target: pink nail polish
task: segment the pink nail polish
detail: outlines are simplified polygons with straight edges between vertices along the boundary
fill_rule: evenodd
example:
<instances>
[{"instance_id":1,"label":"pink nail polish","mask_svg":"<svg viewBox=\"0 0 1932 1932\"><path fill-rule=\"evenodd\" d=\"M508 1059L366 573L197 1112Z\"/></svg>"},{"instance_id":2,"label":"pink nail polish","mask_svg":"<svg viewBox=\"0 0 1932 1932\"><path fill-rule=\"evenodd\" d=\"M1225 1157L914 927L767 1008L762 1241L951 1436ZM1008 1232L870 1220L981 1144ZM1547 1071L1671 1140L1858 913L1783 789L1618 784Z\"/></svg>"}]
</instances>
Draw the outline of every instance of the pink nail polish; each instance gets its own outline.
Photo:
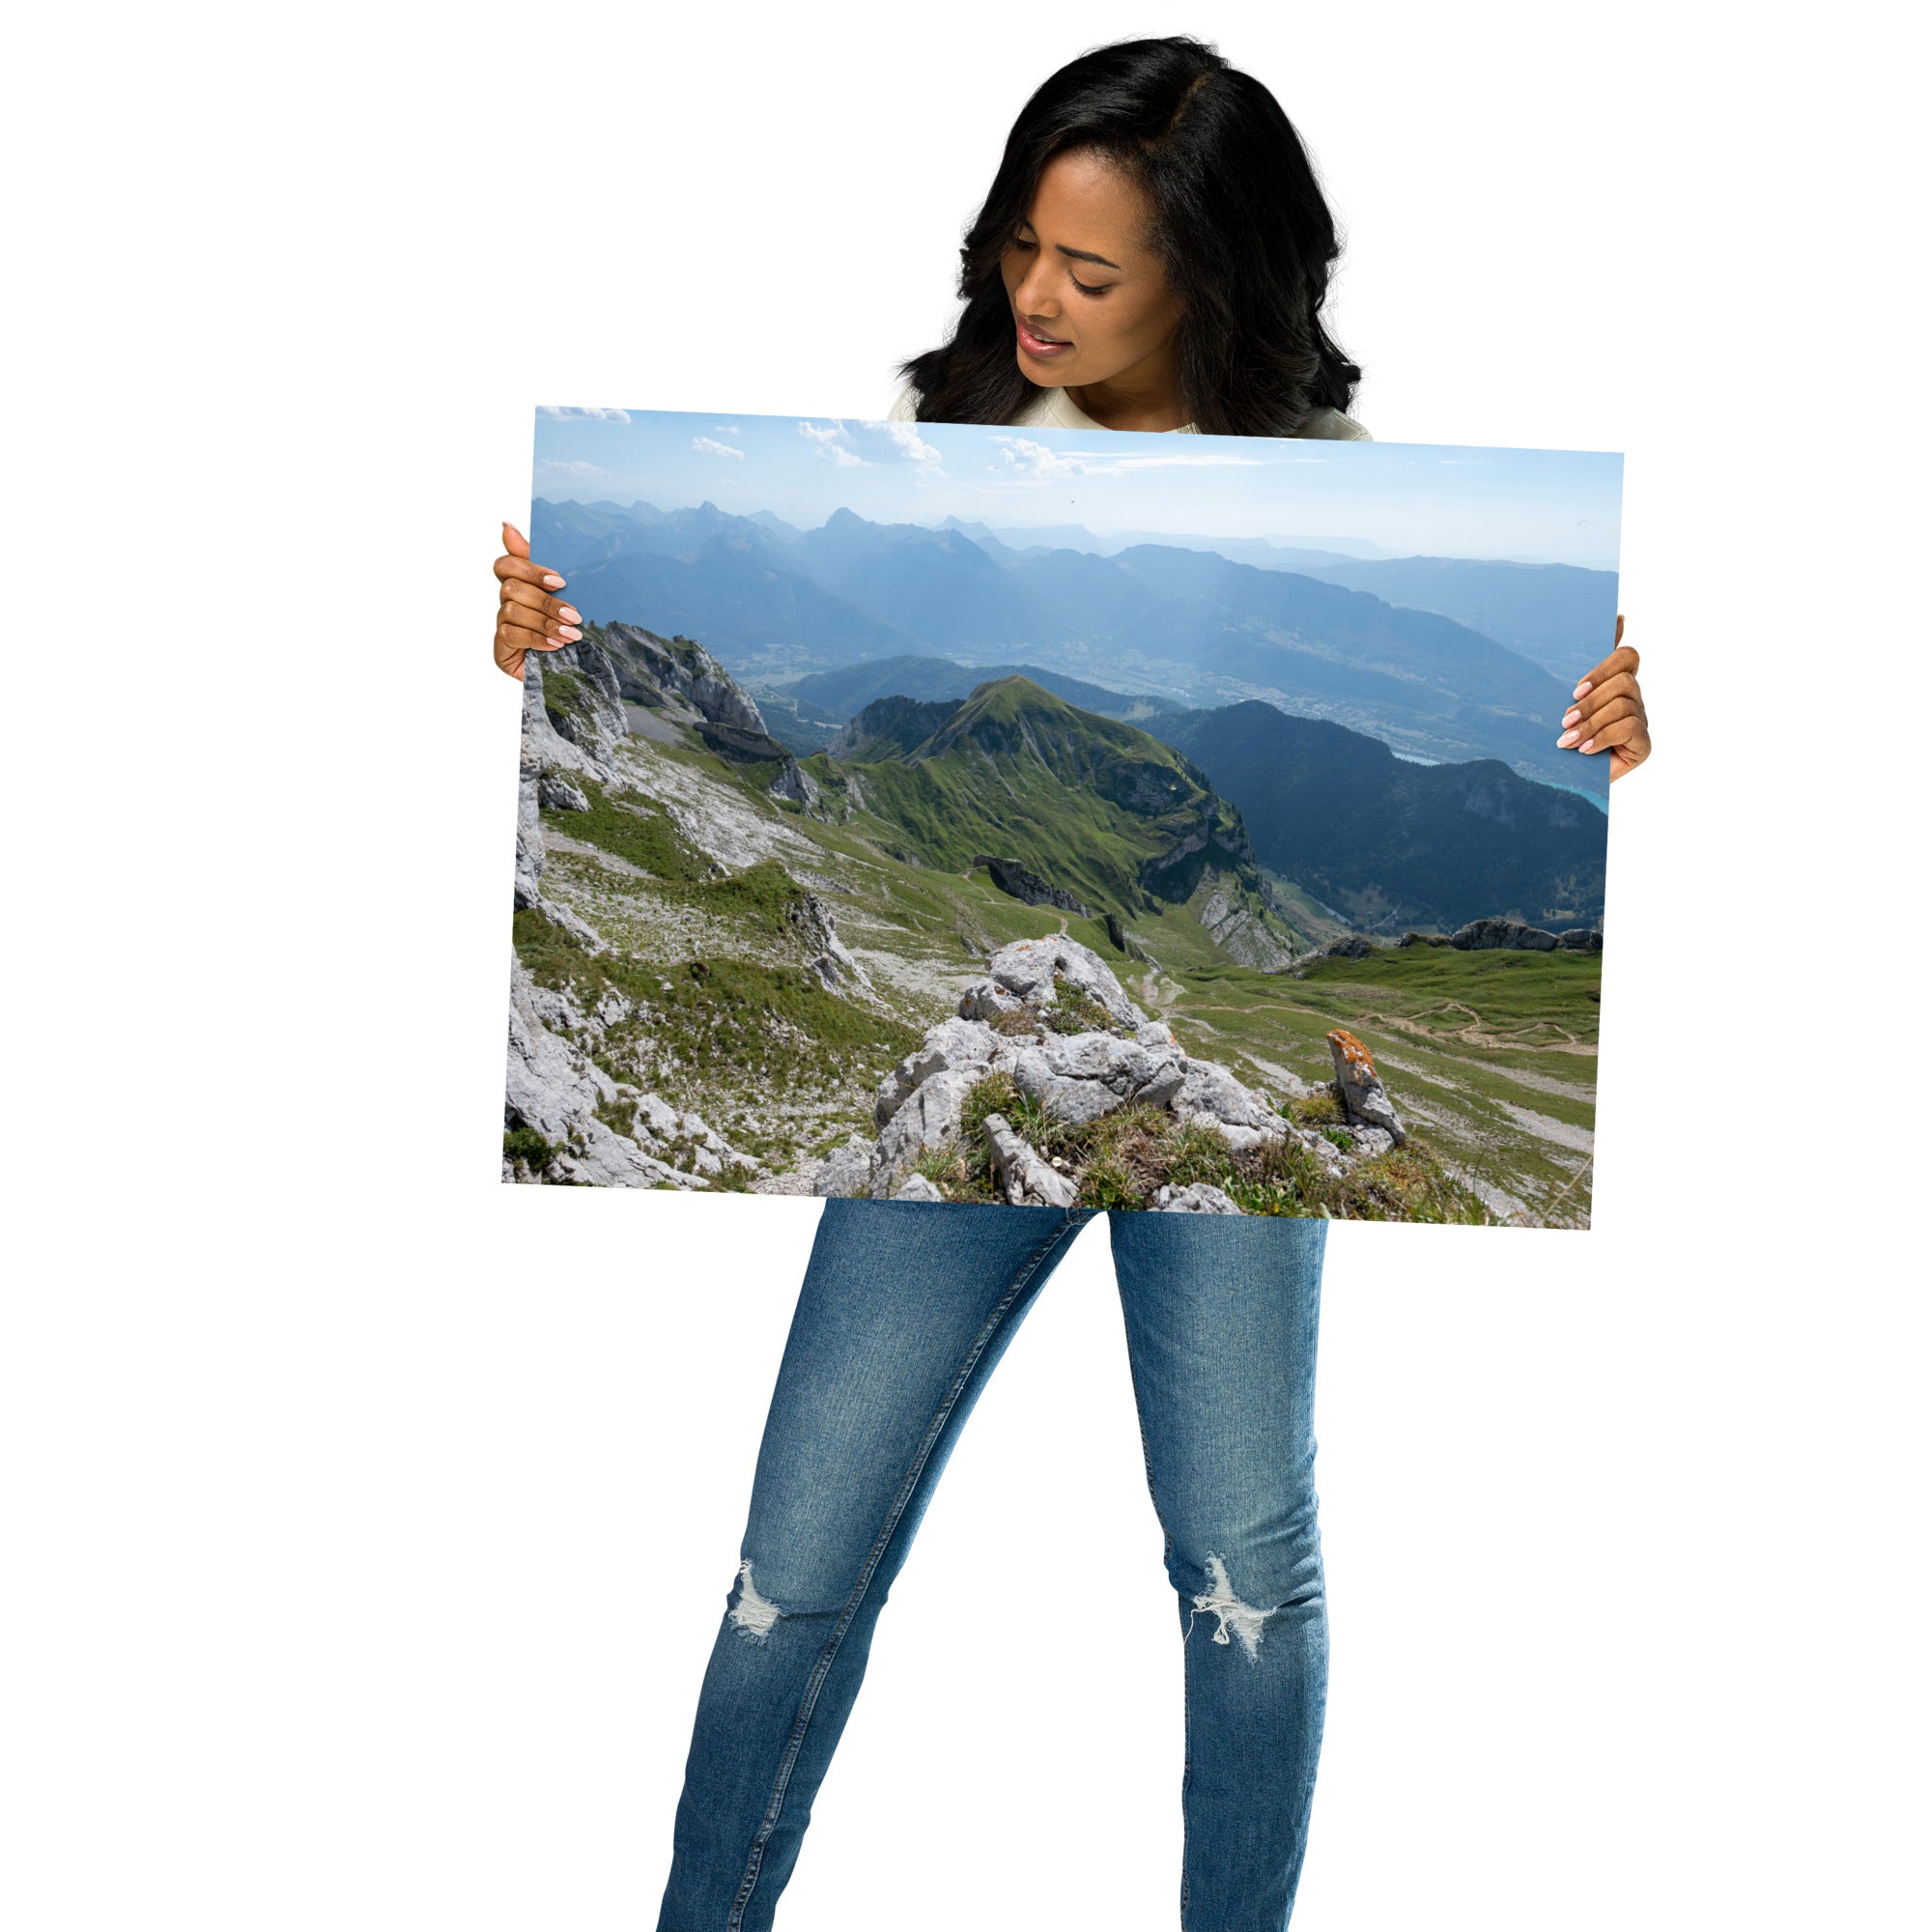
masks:
<instances>
[{"instance_id":1,"label":"pink nail polish","mask_svg":"<svg viewBox=\"0 0 1932 1932\"><path fill-rule=\"evenodd\" d=\"M1563 725L1568 726L1579 723L1580 711L1573 708L1564 717L1561 722Z\"/></svg>"},{"instance_id":2,"label":"pink nail polish","mask_svg":"<svg viewBox=\"0 0 1932 1932\"><path fill-rule=\"evenodd\" d=\"M1586 741L1578 747L1579 753L1588 753L1592 752L1594 748L1594 739Z\"/></svg>"},{"instance_id":3,"label":"pink nail polish","mask_svg":"<svg viewBox=\"0 0 1932 1932\"><path fill-rule=\"evenodd\" d=\"M564 621L573 624L582 623L581 615L575 609L566 605L560 608L559 614Z\"/></svg>"},{"instance_id":4,"label":"pink nail polish","mask_svg":"<svg viewBox=\"0 0 1932 1932\"><path fill-rule=\"evenodd\" d=\"M547 588L554 589L563 587L565 580L554 573L549 573L542 579Z\"/></svg>"},{"instance_id":5,"label":"pink nail polish","mask_svg":"<svg viewBox=\"0 0 1932 1932\"><path fill-rule=\"evenodd\" d=\"M559 635L563 641L572 642L582 639L582 632L574 627L565 624L560 630Z\"/></svg>"},{"instance_id":6,"label":"pink nail polish","mask_svg":"<svg viewBox=\"0 0 1932 1932\"><path fill-rule=\"evenodd\" d=\"M1579 683L1573 692L1573 699L1579 699L1592 689L1591 683L1587 680Z\"/></svg>"},{"instance_id":7,"label":"pink nail polish","mask_svg":"<svg viewBox=\"0 0 1932 1932\"><path fill-rule=\"evenodd\" d=\"M1568 747L1575 743L1577 735L1577 730L1569 730L1559 737L1557 744L1559 749Z\"/></svg>"}]
</instances>

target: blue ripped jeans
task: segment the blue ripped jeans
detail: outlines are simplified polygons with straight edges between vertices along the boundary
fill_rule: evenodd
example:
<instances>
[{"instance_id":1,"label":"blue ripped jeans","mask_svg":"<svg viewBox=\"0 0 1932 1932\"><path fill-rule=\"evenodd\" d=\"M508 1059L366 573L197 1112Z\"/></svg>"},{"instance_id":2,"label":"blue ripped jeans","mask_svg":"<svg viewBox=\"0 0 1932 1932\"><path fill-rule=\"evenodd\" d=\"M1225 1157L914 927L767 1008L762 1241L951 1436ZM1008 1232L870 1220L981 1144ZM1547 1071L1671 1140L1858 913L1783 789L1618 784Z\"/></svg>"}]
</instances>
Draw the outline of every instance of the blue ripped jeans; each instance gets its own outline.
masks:
<instances>
[{"instance_id":1,"label":"blue ripped jeans","mask_svg":"<svg viewBox=\"0 0 1932 1932\"><path fill-rule=\"evenodd\" d=\"M960 1429L1029 1307L1092 1210L830 1200L820 1222L765 1427L739 1569L703 1680L658 1932L749 1932L767 1927L795 1863L814 1798L859 1690L875 1624ZM1186 1690L1185 1841L1179 1914L1184 1932L1281 1932L1289 1918L1302 1859L1325 1704L1326 1620L1313 1483L1312 1412L1323 1221L1135 1211L1108 1216L1150 1483L1179 1610Z\"/></svg>"}]
</instances>

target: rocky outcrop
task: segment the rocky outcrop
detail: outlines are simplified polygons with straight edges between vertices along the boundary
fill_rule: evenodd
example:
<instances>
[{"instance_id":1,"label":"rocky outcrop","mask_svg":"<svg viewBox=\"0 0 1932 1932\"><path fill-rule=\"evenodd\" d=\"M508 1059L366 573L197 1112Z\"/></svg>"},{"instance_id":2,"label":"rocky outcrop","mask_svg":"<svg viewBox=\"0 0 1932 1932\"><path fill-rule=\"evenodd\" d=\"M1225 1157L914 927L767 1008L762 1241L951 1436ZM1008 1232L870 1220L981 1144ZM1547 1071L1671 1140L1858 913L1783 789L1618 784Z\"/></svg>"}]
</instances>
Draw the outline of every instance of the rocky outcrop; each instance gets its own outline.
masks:
<instances>
[{"instance_id":1,"label":"rocky outcrop","mask_svg":"<svg viewBox=\"0 0 1932 1932\"><path fill-rule=\"evenodd\" d=\"M1240 900L1237 886L1219 876L1200 907L1200 922L1218 947L1240 963L1267 973L1284 970L1293 962L1293 949L1261 910Z\"/></svg>"},{"instance_id":2,"label":"rocky outcrop","mask_svg":"<svg viewBox=\"0 0 1932 1932\"><path fill-rule=\"evenodd\" d=\"M1260 1094L1246 1088L1224 1066L1205 1061L1190 1061L1181 1086L1174 1097L1173 1110L1181 1120L1196 1122L1220 1133L1236 1150L1249 1149L1283 1132L1283 1119Z\"/></svg>"},{"instance_id":3,"label":"rocky outcrop","mask_svg":"<svg viewBox=\"0 0 1932 1932\"><path fill-rule=\"evenodd\" d=\"M1340 958L1359 959L1367 957L1377 950L1371 941L1358 934L1351 934L1332 942L1321 950L1316 956L1320 958Z\"/></svg>"},{"instance_id":4,"label":"rocky outcrop","mask_svg":"<svg viewBox=\"0 0 1932 1932\"><path fill-rule=\"evenodd\" d=\"M773 798L795 804L808 810L815 810L822 801L822 789L810 773L806 772L796 757L788 753L780 772L767 787L767 794Z\"/></svg>"},{"instance_id":5,"label":"rocky outcrop","mask_svg":"<svg viewBox=\"0 0 1932 1932\"><path fill-rule=\"evenodd\" d=\"M631 1012L623 996L609 992L600 1008L586 1013L568 993L536 984L520 961L513 960L506 1067L504 1179L609 1186L703 1188L728 1166L756 1168L756 1161L734 1149L696 1113L677 1110L657 1096L616 1082L578 1041L596 1037ZM612 1114L629 1120L628 1134L610 1124Z\"/></svg>"},{"instance_id":6,"label":"rocky outcrop","mask_svg":"<svg viewBox=\"0 0 1932 1932\"><path fill-rule=\"evenodd\" d=\"M811 955L807 966L829 991L841 995L855 988L870 991L870 981L863 967L838 936L831 908L815 894L808 892L787 907L785 918L800 933Z\"/></svg>"},{"instance_id":7,"label":"rocky outcrop","mask_svg":"<svg viewBox=\"0 0 1932 1932\"><path fill-rule=\"evenodd\" d=\"M1557 935L1514 920L1502 918L1486 918L1470 922L1451 935L1450 944L1459 950L1524 950L1546 952L1554 950L1558 944Z\"/></svg>"},{"instance_id":8,"label":"rocky outcrop","mask_svg":"<svg viewBox=\"0 0 1932 1932\"><path fill-rule=\"evenodd\" d=\"M1360 1154L1356 1138L1336 1128L1346 1151L1322 1132L1299 1126L1223 1065L1190 1057L1166 1025L1140 1010L1097 953L1063 935L1011 943L988 955L986 975L966 987L957 1015L937 1024L879 1085L874 1105L875 1141L850 1141L825 1160L812 1185L819 1194L930 1198L904 1192L922 1155L955 1149L965 1131L967 1102L980 1083L1000 1074L1048 1122L1078 1130L1125 1108L1157 1108L1179 1122L1219 1134L1236 1154L1293 1137L1333 1175ZM980 1128L995 1184L1009 1204L1070 1208L1080 1199L1080 1176L1067 1161L1028 1142L1009 1104L985 1116ZM1169 1211L1240 1212L1224 1189L1198 1183L1167 1190L1155 1204ZM1364 1121L1364 1133L1383 1123Z\"/></svg>"},{"instance_id":9,"label":"rocky outcrop","mask_svg":"<svg viewBox=\"0 0 1932 1932\"><path fill-rule=\"evenodd\" d=\"M696 724L700 721L728 732L742 733L769 743L783 756L783 750L771 735L755 701L701 644L677 635L668 639L636 625L614 621L599 629L622 700L663 711L675 722Z\"/></svg>"},{"instance_id":10,"label":"rocky outcrop","mask_svg":"<svg viewBox=\"0 0 1932 1932\"><path fill-rule=\"evenodd\" d=\"M994 884L1003 892L1030 905L1049 905L1084 918L1094 917L1089 907L1068 892L1055 886L1019 864L996 857L980 854L971 859L972 867L986 867Z\"/></svg>"},{"instance_id":11,"label":"rocky outcrop","mask_svg":"<svg viewBox=\"0 0 1932 1932\"><path fill-rule=\"evenodd\" d=\"M963 706L963 699L929 701L895 695L873 700L835 732L824 749L832 758L867 760L909 753L942 728Z\"/></svg>"},{"instance_id":12,"label":"rocky outcrop","mask_svg":"<svg viewBox=\"0 0 1932 1932\"><path fill-rule=\"evenodd\" d=\"M1147 1024L1147 1015L1127 998L1112 971L1092 950L1063 934L1012 943L990 954L986 979L975 982L962 997L960 1014L981 1019L1028 1006L1044 1014L1054 1008L1067 988L1098 1004L1113 1023L1132 1029Z\"/></svg>"},{"instance_id":13,"label":"rocky outcrop","mask_svg":"<svg viewBox=\"0 0 1932 1932\"><path fill-rule=\"evenodd\" d=\"M562 770L576 771L600 782L613 781L614 773L582 744L561 734L554 725L546 704L544 654L532 650L526 654L522 732L520 743L518 824L513 892L515 910L536 910L593 952L605 951L602 939L586 923L566 908L544 898L541 888L546 851L540 811L554 800L568 802L555 809L589 810L589 801L579 786L559 776Z\"/></svg>"},{"instance_id":14,"label":"rocky outcrop","mask_svg":"<svg viewBox=\"0 0 1932 1932\"><path fill-rule=\"evenodd\" d=\"M1451 943L1447 935L1437 934L1426 934L1418 931L1410 930L1405 932L1396 944L1403 949L1416 946L1444 947Z\"/></svg>"},{"instance_id":15,"label":"rocky outcrop","mask_svg":"<svg viewBox=\"0 0 1932 1932\"><path fill-rule=\"evenodd\" d=\"M1352 1033L1338 1028L1327 1036L1335 1069L1337 1089L1349 1124L1386 1133L1394 1147L1406 1142L1406 1133L1375 1066L1370 1051Z\"/></svg>"},{"instance_id":16,"label":"rocky outcrop","mask_svg":"<svg viewBox=\"0 0 1932 1932\"><path fill-rule=\"evenodd\" d=\"M1593 953L1601 953L1603 950L1603 934L1601 929L1575 928L1561 933L1557 941L1559 949Z\"/></svg>"},{"instance_id":17,"label":"rocky outcrop","mask_svg":"<svg viewBox=\"0 0 1932 1932\"><path fill-rule=\"evenodd\" d=\"M1071 1208L1078 1200L1078 1186L1042 1157L1015 1132L1004 1117L994 1113L985 1120L985 1130L991 1150L995 1176L1009 1205Z\"/></svg>"},{"instance_id":18,"label":"rocky outcrop","mask_svg":"<svg viewBox=\"0 0 1932 1932\"><path fill-rule=\"evenodd\" d=\"M1239 1214L1242 1210L1225 1191L1211 1184L1196 1182L1183 1187L1164 1186L1155 1193L1153 1204L1154 1211L1222 1214Z\"/></svg>"},{"instance_id":19,"label":"rocky outcrop","mask_svg":"<svg viewBox=\"0 0 1932 1932\"><path fill-rule=\"evenodd\" d=\"M586 811L590 810L590 801L583 791L557 773L546 772L539 780L537 788L538 802L543 809L556 810Z\"/></svg>"}]
</instances>

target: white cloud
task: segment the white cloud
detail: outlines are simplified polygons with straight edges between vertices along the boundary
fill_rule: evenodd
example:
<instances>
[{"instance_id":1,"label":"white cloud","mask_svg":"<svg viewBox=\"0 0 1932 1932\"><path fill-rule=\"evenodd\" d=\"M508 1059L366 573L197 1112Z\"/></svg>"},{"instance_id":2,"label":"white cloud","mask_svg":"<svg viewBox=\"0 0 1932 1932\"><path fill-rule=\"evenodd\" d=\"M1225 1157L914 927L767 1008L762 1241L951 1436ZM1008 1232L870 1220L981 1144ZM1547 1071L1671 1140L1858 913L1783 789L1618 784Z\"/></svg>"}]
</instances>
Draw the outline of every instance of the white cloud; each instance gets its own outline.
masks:
<instances>
[{"instance_id":1,"label":"white cloud","mask_svg":"<svg viewBox=\"0 0 1932 1932\"><path fill-rule=\"evenodd\" d=\"M914 422L895 420L877 425L907 459L919 464L938 464L941 460L939 451L920 436L917 426Z\"/></svg>"},{"instance_id":2,"label":"white cloud","mask_svg":"<svg viewBox=\"0 0 1932 1932\"><path fill-rule=\"evenodd\" d=\"M799 433L815 445L819 454L826 457L839 467L862 467L865 461L850 445L842 422L835 422L824 428L803 420L799 424Z\"/></svg>"},{"instance_id":3,"label":"white cloud","mask_svg":"<svg viewBox=\"0 0 1932 1932\"><path fill-rule=\"evenodd\" d=\"M1206 467L1262 467L1264 459L1210 450L1109 457L1098 451L1059 452L1029 439L999 437L1002 461L1016 474L1031 479L1122 475L1147 469Z\"/></svg>"},{"instance_id":4,"label":"white cloud","mask_svg":"<svg viewBox=\"0 0 1932 1932\"><path fill-rule=\"evenodd\" d=\"M622 409L611 409L539 406L537 413L545 418L564 420L582 420L627 424L632 420L630 413Z\"/></svg>"},{"instance_id":5,"label":"white cloud","mask_svg":"<svg viewBox=\"0 0 1932 1932\"><path fill-rule=\"evenodd\" d=\"M585 461L563 461L549 459L540 459L537 466L540 470L579 479L610 478L612 472Z\"/></svg>"},{"instance_id":6,"label":"white cloud","mask_svg":"<svg viewBox=\"0 0 1932 1932\"><path fill-rule=\"evenodd\" d=\"M1041 444L1027 439L999 437L994 440L1002 445L1000 453L1002 461L1022 476L1041 478L1060 476L1081 476L1089 473L1087 464L1078 458L1064 456Z\"/></svg>"},{"instance_id":7,"label":"white cloud","mask_svg":"<svg viewBox=\"0 0 1932 1932\"><path fill-rule=\"evenodd\" d=\"M693 450L724 457L744 460L743 449L720 442L709 437L700 436L693 439L691 446Z\"/></svg>"},{"instance_id":8,"label":"white cloud","mask_svg":"<svg viewBox=\"0 0 1932 1932\"><path fill-rule=\"evenodd\" d=\"M728 425L719 424L713 426L718 433L735 436L741 435L740 428L736 425Z\"/></svg>"}]
</instances>

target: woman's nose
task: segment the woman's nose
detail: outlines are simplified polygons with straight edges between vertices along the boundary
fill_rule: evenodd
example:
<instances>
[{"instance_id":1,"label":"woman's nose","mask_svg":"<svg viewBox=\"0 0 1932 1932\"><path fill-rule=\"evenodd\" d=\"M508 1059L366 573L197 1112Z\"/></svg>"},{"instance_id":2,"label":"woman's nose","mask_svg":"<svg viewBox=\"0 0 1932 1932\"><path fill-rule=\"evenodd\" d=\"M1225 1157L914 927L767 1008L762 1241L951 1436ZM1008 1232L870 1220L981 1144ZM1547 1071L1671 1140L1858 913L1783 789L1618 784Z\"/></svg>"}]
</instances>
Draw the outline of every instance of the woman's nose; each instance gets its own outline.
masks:
<instances>
[{"instance_id":1,"label":"woman's nose","mask_svg":"<svg viewBox=\"0 0 1932 1932\"><path fill-rule=\"evenodd\" d=\"M1015 306L1021 314L1051 320L1057 317L1059 306L1058 298L1052 294L1045 261L1041 255L1037 255L1015 293Z\"/></svg>"}]
</instances>

